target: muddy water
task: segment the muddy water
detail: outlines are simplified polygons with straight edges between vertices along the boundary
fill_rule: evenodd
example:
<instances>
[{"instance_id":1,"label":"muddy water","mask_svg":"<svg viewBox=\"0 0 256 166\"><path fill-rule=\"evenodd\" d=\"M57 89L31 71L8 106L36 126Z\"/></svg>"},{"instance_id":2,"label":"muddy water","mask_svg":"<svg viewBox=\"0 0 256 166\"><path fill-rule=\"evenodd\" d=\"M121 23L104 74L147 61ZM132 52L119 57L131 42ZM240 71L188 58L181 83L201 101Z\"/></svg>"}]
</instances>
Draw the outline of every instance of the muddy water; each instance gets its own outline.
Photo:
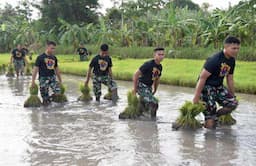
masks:
<instances>
[{"instance_id":1,"label":"muddy water","mask_svg":"<svg viewBox=\"0 0 256 166\"><path fill-rule=\"evenodd\" d=\"M68 88L66 93L69 99L68 103L64 105L55 104L47 107L43 107L36 109L31 109L23 108L24 101L28 96L28 85L31 79L26 77L18 79L0 76L0 87L1 91L0 100L0 165L65 165L69 166L76 165L82 166L93 165L129 166L158 165L203 165L207 166L226 165L256 165L256 96L250 95L239 94L240 100L240 104L237 110L233 115L237 120L237 124L231 127L220 127L213 131L205 129L200 129L196 131L173 131L170 124L178 117L178 109L185 100L192 100L193 89L161 85L157 94L160 101L160 106L158 114L158 118L156 122L148 121L139 121L119 120L118 115L124 108L127 104L126 93L132 86L132 82L124 82L118 81L120 101L115 107L108 101L102 100L100 104L93 102L85 104L75 101L80 94L78 90L78 83L83 80L81 77L65 76L64 81ZM104 87L102 92L106 93L106 88Z\"/></svg>"}]
</instances>

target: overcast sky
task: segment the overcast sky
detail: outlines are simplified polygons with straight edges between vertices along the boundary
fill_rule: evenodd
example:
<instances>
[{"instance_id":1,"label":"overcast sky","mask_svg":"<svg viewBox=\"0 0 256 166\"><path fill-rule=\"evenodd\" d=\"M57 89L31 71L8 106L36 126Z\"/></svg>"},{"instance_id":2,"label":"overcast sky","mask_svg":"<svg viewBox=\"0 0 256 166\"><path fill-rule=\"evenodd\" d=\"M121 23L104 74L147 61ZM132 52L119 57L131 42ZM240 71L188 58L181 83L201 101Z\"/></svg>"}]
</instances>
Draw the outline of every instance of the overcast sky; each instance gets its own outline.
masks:
<instances>
[{"instance_id":1,"label":"overcast sky","mask_svg":"<svg viewBox=\"0 0 256 166\"><path fill-rule=\"evenodd\" d=\"M202 3L206 2L210 4L210 9L218 8L223 9L227 9L229 6L230 3L232 6L238 4L239 1L242 1L240 0L192 0L193 2L198 4L200 7ZM109 8L113 6L111 0L99 0L99 2L102 7L102 9L100 11L104 12L106 8ZM12 5L15 6L19 0L0 0L0 7L3 7L5 4L7 2ZM34 16L32 17L38 17L38 13L36 12L34 12L33 14Z\"/></svg>"}]
</instances>

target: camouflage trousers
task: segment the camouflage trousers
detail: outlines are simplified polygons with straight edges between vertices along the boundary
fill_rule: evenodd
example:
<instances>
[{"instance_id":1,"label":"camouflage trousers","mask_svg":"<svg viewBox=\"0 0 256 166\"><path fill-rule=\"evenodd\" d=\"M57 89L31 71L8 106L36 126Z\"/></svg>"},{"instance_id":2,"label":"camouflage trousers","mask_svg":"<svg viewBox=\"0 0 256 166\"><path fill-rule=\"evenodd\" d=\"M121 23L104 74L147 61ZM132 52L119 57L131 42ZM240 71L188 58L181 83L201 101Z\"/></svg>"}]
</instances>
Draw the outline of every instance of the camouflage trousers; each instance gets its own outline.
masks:
<instances>
[{"instance_id":1,"label":"camouflage trousers","mask_svg":"<svg viewBox=\"0 0 256 166\"><path fill-rule=\"evenodd\" d=\"M150 111L152 112L153 111L155 115L157 108L158 110L158 100L154 96L152 92L152 87L150 87L139 81L138 84L137 91L140 97L141 98L142 98L144 104L145 102L145 107Z\"/></svg>"},{"instance_id":2,"label":"camouflage trousers","mask_svg":"<svg viewBox=\"0 0 256 166\"><path fill-rule=\"evenodd\" d=\"M87 61L88 60L88 56L86 55L79 55L80 57L80 61Z\"/></svg>"},{"instance_id":3,"label":"camouflage trousers","mask_svg":"<svg viewBox=\"0 0 256 166\"><path fill-rule=\"evenodd\" d=\"M102 92L101 94L101 84L103 84L107 86L109 90L110 89L112 91L116 89L117 89L117 85L115 81L111 80L113 79L107 75L108 76L95 76L94 74L93 79L93 91L96 97L96 98L101 96Z\"/></svg>"},{"instance_id":4,"label":"camouflage trousers","mask_svg":"<svg viewBox=\"0 0 256 166\"><path fill-rule=\"evenodd\" d=\"M230 108L230 112L234 110L237 107L238 103L238 102L234 96L232 96L224 86L220 86L216 87L208 85L205 85L202 91L201 96L201 100L205 102L206 104L206 111L204 112L205 118L206 119L212 118L218 116L217 107L216 103L223 107Z\"/></svg>"},{"instance_id":5,"label":"camouflage trousers","mask_svg":"<svg viewBox=\"0 0 256 166\"><path fill-rule=\"evenodd\" d=\"M55 94L60 94L61 92L59 83L56 81L56 77L54 76L49 76L47 77L40 77L39 80L40 90L41 96L43 99L44 100L48 100L49 98L49 88L51 88L52 92Z\"/></svg>"},{"instance_id":6,"label":"camouflage trousers","mask_svg":"<svg viewBox=\"0 0 256 166\"><path fill-rule=\"evenodd\" d=\"M14 66L16 72L23 71L24 69L24 60L23 59L19 60L15 60L15 58L13 62Z\"/></svg>"}]
</instances>

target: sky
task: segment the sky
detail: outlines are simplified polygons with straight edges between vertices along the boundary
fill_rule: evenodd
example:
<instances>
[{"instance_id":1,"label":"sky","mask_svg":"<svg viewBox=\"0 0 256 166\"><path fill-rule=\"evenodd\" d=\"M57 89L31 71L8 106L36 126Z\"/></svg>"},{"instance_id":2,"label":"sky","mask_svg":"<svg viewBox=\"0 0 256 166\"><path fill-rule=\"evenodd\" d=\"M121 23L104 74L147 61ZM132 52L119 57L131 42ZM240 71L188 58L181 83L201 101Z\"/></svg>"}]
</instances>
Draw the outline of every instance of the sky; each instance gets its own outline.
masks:
<instances>
[{"instance_id":1,"label":"sky","mask_svg":"<svg viewBox=\"0 0 256 166\"><path fill-rule=\"evenodd\" d=\"M192 0L192 1L200 6L202 5L202 3L206 2L210 4L210 9L218 8L222 9L226 9L230 6L228 5L231 4L231 6L238 4L240 0ZM99 0L100 6L101 4L101 10L100 10L103 14L106 9L107 8L111 8L113 6L113 2L112 4L111 0ZM0 0L0 7L3 7L5 4L7 2L12 5L14 6L17 5L19 0ZM35 11L33 14L33 17L38 17L38 12ZM124 0L123 0L124 2L126 1Z\"/></svg>"}]
</instances>

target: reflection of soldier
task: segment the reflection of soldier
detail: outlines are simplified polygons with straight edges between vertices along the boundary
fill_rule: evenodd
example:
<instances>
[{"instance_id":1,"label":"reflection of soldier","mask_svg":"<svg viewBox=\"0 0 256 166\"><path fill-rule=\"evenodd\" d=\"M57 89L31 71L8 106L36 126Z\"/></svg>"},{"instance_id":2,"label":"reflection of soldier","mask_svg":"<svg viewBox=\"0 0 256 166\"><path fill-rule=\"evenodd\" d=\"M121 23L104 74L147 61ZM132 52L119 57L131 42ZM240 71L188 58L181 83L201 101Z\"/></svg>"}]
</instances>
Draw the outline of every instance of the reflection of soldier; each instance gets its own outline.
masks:
<instances>
[{"instance_id":1,"label":"reflection of soldier","mask_svg":"<svg viewBox=\"0 0 256 166\"><path fill-rule=\"evenodd\" d=\"M103 44L102 46L101 44L101 50L99 55L97 55L91 60L87 74L85 85L88 86L89 80L91 76L91 71L93 68L93 90L96 97L96 101L100 101L101 91L101 84L107 85L110 90L111 88L112 97L112 101L115 103L117 100L117 86L115 81L113 81L112 76L112 62L111 58L108 54L108 46L107 44Z\"/></svg>"},{"instance_id":2,"label":"reflection of soldier","mask_svg":"<svg viewBox=\"0 0 256 166\"><path fill-rule=\"evenodd\" d=\"M22 73L24 69L25 64L24 66L24 64L28 62L27 61L25 55L25 54L22 49L20 44L18 44L16 49L13 49L11 53L10 65L11 64L12 64L13 62L16 73L16 75L18 78L21 73L21 75L24 73Z\"/></svg>"},{"instance_id":3,"label":"reflection of soldier","mask_svg":"<svg viewBox=\"0 0 256 166\"><path fill-rule=\"evenodd\" d=\"M160 151L160 147L158 133L158 127L156 123L151 121L140 121L136 122L132 121L128 123L130 136L135 139L134 140L136 144L135 150L135 154L140 154L139 159L140 157L141 161L136 161L139 163L136 165L166 165L166 162L164 158L163 160L162 154ZM146 160L149 163L145 163Z\"/></svg>"},{"instance_id":4,"label":"reflection of soldier","mask_svg":"<svg viewBox=\"0 0 256 166\"><path fill-rule=\"evenodd\" d=\"M218 130L218 133L215 131L198 132L186 130L182 131L181 129L180 133L181 133L179 140L180 140L180 152L182 157L183 157L182 161L186 162L186 160L189 160L189 162L194 161L195 163L190 163L193 165L198 162L201 165L213 166L218 165L230 165L229 161L233 159L235 159L239 156L236 155L237 149L236 139L234 135L232 135L232 129L228 128L230 129L224 129Z\"/></svg>"}]
</instances>

